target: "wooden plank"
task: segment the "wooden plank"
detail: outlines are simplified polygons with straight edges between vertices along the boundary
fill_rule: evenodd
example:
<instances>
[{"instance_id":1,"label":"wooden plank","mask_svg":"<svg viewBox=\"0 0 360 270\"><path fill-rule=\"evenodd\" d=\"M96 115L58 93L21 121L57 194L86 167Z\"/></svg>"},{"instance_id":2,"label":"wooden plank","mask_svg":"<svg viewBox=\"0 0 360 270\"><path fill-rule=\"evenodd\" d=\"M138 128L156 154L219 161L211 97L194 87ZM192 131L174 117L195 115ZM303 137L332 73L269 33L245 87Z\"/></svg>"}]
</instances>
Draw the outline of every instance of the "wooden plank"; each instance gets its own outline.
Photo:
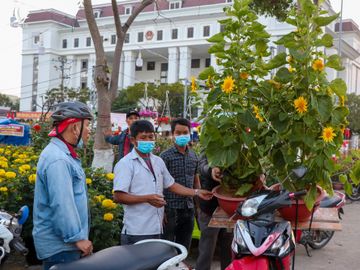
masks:
<instances>
[{"instance_id":1,"label":"wooden plank","mask_svg":"<svg viewBox=\"0 0 360 270\"><path fill-rule=\"evenodd\" d=\"M324 230L341 231L342 227L339 220L337 210L332 208L320 208L316 213L315 211L312 225L312 229L320 230ZM234 228L236 221L235 219L231 219L222 209L218 207L213 214L209 224L209 227L221 228L225 228L230 229ZM301 230L305 230L309 228L310 222L299 222L297 227ZM281 220L281 218L277 216L276 220ZM295 227L295 224L292 224L293 228Z\"/></svg>"}]
</instances>

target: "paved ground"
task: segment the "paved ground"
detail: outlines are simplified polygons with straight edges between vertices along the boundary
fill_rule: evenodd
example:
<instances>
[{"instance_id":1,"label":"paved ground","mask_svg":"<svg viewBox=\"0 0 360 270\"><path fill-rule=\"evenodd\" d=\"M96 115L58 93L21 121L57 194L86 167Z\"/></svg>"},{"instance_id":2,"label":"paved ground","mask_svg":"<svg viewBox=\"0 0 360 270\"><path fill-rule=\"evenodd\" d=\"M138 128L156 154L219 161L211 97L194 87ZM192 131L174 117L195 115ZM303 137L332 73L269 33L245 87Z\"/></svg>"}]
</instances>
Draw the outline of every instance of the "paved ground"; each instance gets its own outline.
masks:
<instances>
[{"instance_id":1,"label":"paved ground","mask_svg":"<svg viewBox=\"0 0 360 270\"><path fill-rule=\"evenodd\" d=\"M356 270L360 269L360 202L353 203L349 202L344 208L345 212L342 223L343 227L343 231L335 233L334 237L326 247L320 250L316 250L312 251L312 257L307 257L304 247L299 246L296 251L296 270ZM24 267L25 263L22 258L16 257L10 264L6 264L2 269L11 270L20 270L24 269L29 270L40 270L40 267ZM190 262L193 263L196 257L196 250L195 248L190 256ZM212 268L212 270L218 270L220 269L218 261L214 261ZM127 270L125 269L118 269L121 270Z\"/></svg>"}]
</instances>

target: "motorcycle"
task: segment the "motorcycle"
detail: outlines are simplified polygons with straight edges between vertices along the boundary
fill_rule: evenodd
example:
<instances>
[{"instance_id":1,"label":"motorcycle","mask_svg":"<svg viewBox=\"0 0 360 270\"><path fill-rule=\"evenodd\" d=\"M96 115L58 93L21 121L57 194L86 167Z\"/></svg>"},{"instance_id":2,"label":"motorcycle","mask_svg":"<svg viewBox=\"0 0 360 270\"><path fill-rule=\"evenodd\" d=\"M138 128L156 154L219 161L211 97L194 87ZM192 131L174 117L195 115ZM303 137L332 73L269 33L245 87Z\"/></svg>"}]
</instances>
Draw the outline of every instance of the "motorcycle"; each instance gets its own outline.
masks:
<instances>
[{"instance_id":1,"label":"motorcycle","mask_svg":"<svg viewBox=\"0 0 360 270\"><path fill-rule=\"evenodd\" d=\"M1 210L0 213L0 265L4 263L7 258L12 250L16 250L25 256L28 252L28 250L23 243L21 238L22 226L26 221L29 215L29 210L28 206L24 206L16 213L12 213Z\"/></svg>"},{"instance_id":2,"label":"motorcycle","mask_svg":"<svg viewBox=\"0 0 360 270\"><path fill-rule=\"evenodd\" d=\"M318 230L307 230L303 231L298 231L296 234L300 244L304 245L306 249L308 255L311 256L308 250L307 246L309 246L313 249L320 249L327 245L332 238L335 232L334 231ZM337 208L338 212L339 219L342 219L341 215L344 214L343 206L345 205L345 195L339 191L335 191L333 197L326 196L320 203L320 208Z\"/></svg>"},{"instance_id":3,"label":"motorcycle","mask_svg":"<svg viewBox=\"0 0 360 270\"><path fill-rule=\"evenodd\" d=\"M70 263L54 265L49 270L96 270L100 269L105 270L190 270L191 268L182 261L187 257L187 251L185 247L179 244L165 240L155 239L141 240L133 245L116 246L105 249L77 261Z\"/></svg>"}]
</instances>

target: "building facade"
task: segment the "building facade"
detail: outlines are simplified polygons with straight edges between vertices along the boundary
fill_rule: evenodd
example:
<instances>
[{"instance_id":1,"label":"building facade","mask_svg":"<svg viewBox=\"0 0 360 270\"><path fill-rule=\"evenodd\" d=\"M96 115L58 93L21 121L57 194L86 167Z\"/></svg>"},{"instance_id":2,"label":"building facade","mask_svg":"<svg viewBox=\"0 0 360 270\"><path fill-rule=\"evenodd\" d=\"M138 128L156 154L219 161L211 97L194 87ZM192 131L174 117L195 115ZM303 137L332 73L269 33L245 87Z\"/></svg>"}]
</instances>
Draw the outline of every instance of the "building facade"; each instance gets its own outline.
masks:
<instances>
[{"instance_id":1,"label":"building facade","mask_svg":"<svg viewBox=\"0 0 360 270\"><path fill-rule=\"evenodd\" d=\"M209 44L206 39L222 30L218 20L225 18L224 7L232 4L232 0L159 0L156 5L150 5L137 17L127 33L122 55L119 74L119 90L140 82L171 83L190 80L191 76L196 76L206 67L211 65L217 68L214 56L208 53ZM87 25L83 8L74 16L52 9L31 11L23 26L22 75L22 81L20 111L39 111L44 103L44 95L49 89L62 87L77 88L88 88L94 91L93 72L95 65L95 52ZM359 70L360 66L359 52L360 40L360 32L358 26L350 20L343 23L341 54L346 70L339 73L329 72L329 78L342 77L348 84L349 92L360 92ZM101 34L109 65L111 68L116 42L116 32L113 19L111 5L94 5L94 14ZM272 41L276 40L286 33L293 30L292 26L279 22L272 18L261 17L259 21L267 26L267 30L272 36ZM140 1L136 0L119 1L118 9L123 24ZM339 27L334 23L325 30L334 36L336 45ZM274 45L270 47L274 55L285 48ZM337 53L338 48L334 46L328 53ZM325 7L333 13L331 6L327 2ZM96 103L96 97L92 94L92 104Z\"/></svg>"}]
</instances>

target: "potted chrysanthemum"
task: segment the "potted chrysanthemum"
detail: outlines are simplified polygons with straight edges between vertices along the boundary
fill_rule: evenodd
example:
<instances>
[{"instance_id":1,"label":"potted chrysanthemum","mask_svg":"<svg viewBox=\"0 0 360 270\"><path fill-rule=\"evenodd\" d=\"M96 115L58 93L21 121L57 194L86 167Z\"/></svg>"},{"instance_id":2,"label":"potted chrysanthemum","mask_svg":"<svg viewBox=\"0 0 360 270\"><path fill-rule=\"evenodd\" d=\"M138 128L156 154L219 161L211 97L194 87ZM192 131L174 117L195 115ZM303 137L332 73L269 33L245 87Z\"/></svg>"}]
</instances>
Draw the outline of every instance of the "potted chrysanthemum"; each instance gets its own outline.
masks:
<instances>
[{"instance_id":1,"label":"potted chrysanthemum","mask_svg":"<svg viewBox=\"0 0 360 270\"><path fill-rule=\"evenodd\" d=\"M284 46L288 51L275 56L266 66L270 69L278 69L275 77L270 80L262 82L259 90L263 93L258 105L271 131L268 135L267 142L272 145L270 155L272 166L272 174L279 182L282 187L291 191L308 190L303 202L311 210L321 193L318 186L332 194L331 176L335 168L334 163L331 157L338 152L342 144L343 136L343 130L347 124L346 117L349 111L345 105L346 85L342 79L338 78L328 82L326 68L342 70L341 61L338 55L324 55L324 47L329 48L333 46L333 37L328 33L324 33L324 27L336 19L337 15L329 16L317 5L310 0L299 0L299 5L290 12L286 22L294 26L295 30L282 37L277 43ZM307 173L303 178L297 179L291 174L292 170L300 166L307 167ZM304 210L309 217L310 212L305 210Z\"/></svg>"},{"instance_id":2,"label":"potted chrysanthemum","mask_svg":"<svg viewBox=\"0 0 360 270\"><path fill-rule=\"evenodd\" d=\"M249 7L250 0L236 0L233 5L225 10L228 18L219 22L224 26L224 31L213 36L208 40L213 44L208 52L216 55L219 70L210 67L200 74L199 78L206 81L209 92L207 99L204 105L203 118L200 141L211 166L219 167L223 173L223 180L220 187L215 190L215 196L221 199L226 195L237 198L234 204L230 206L226 203L235 199L220 200L220 204L229 214L233 214L241 198L259 188L262 184L258 177L264 172L263 164L266 154L271 146L265 143L267 131L266 123L261 115L261 110L257 105L259 94L258 90L259 84L268 73L264 59L271 54L267 47L269 35L265 30L265 26L259 23L256 15Z\"/></svg>"}]
</instances>

